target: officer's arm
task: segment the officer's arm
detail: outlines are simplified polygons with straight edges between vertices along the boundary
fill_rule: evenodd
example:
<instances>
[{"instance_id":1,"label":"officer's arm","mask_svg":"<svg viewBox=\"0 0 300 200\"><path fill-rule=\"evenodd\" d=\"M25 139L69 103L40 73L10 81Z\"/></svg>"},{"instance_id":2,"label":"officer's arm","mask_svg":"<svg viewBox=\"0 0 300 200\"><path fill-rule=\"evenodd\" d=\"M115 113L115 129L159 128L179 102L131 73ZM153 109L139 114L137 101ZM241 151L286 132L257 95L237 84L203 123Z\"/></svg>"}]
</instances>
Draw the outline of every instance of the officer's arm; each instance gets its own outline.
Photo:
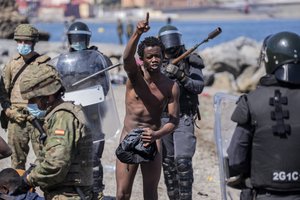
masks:
<instances>
[{"instance_id":1,"label":"officer's arm","mask_svg":"<svg viewBox=\"0 0 300 200\"><path fill-rule=\"evenodd\" d=\"M239 125L239 123L236 127L229 146L227 150L229 162L229 167L231 170L239 173L248 174L250 169L250 162L251 158L250 156L251 150L252 138L251 127L248 125Z\"/></svg>"},{"instance_id":2,"label":"officer's arm","mask_svg":"<svg viewBox=\"0 0 300 200\"><path fill-rule=\"evenodd\" d=\"M0 79L0 102L3 110L5 110L10 107L11 103L10 102L10 98L8 92L8 88L10 87L9 83L11 82L11 78L10 63L6 64L8 65L5 65L2 71Z\"/></svg>"},{"instance_id":3,"label":"officer's arm","mask_svg":"<svg viewBox=\"0 0 300 200\"><path fill-rule=\"evenodd\" d=\"M187 59L188 62L190 66L189 75L185 75L183 79L180 81L178 82L182 85L190 92L194 94L199 94L203 91L204 85L204 79L203 75L202 70L204 67L203 61L202 61L201 57L195 54L191 54Z\"/></svg>"},{"instance_id":4,"label":"officer's arm","mask_svg":"<svg viewBox=\"0 0 300 200\"><path fill-rule=\"evenodd\" d=\"M8 93L5 88L5 84L4 83L2 75L0 78L0 100L1 106L4 111L11 106L11 105Z\"/></svg>"},{"instance_id":5,"label":"officer's arm","mask_svg":"<svg viewBox=\"0 0 300 200\"><path fill-rule=\"evenodd\" d=\"M236 122L237 124L234 132L229 146L227 150L229 161L229 167L233 170L240 173L249 173L250 167L250 159L251 159L250 155L253 135L254 128L251 124L250 112L247 101L247 96L243 94L238 101L237 106L231 117L232 121Z\"/></svg>"},{"instance_id":6,"label":"officer's arm","mask_svg":"<svg viewBox=\"0 0 300 200\"><path fill-rule=\"evenodd\" d=\"M30 185L36 186L47 187L60 183L64 180L70 168L72 152L76 143L75 133L77 121L71 113L60 111L54 113L55 117L51 118L57 121L49 120L48 136L46 140L45 145L43 149L44 155L43 160L39 163L37 165L28 176L27 179Z\"/></svg>"}]
</instances>

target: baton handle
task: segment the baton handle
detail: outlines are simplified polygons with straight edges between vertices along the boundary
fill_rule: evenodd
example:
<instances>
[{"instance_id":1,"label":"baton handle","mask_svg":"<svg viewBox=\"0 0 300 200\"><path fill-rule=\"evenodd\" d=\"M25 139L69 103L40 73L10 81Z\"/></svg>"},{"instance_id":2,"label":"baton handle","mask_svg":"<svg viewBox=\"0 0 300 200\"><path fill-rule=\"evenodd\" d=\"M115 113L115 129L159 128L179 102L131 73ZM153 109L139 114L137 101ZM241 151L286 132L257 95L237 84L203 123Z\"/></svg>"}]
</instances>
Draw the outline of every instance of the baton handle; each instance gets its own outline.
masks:
<instances>
[{"instance_id":1,"label":"baton handle","mask_svg":"<svg viewBox=\"0 0 300 200\"><path fill-rule=\"evenodd\" d=\"M173 60L172 59L172 64L176 65L179 62L194 51L195 50L202 44L209 41L209 40L214 38L219 35L222 31L223 30L219 27L215 29L215 30L208 34L208 37L201 42L197 44L193 47L182 54L178 57Z\"/></svg>"}]
</instances>

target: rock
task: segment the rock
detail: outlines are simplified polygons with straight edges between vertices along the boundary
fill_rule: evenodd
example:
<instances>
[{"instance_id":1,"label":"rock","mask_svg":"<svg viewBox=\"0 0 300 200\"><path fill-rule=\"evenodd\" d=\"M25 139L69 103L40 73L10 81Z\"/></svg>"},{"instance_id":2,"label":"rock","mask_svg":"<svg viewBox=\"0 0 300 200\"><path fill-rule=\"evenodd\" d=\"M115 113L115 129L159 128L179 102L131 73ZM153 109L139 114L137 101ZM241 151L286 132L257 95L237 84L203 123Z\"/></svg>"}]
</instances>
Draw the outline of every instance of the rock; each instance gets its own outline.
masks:
<instances>
[{"instance_id":1,"label":"rock","mask_svg":"<svg viewBox=\"0 0 300 200\"><path fill-rule=\"evenodd\" d=\"M26 23L30 23L27 17L20 14L18 12L15 0L1 0L0 3L0 11L1 9L0 15L0 19L1 23L0 24L0 39L13 39L14 33L15 28L20 24ZM39 40L44 41L48 41L50 37L50 34L46 32L41 32L39 36Z\"/></svg>"},{"instance_id":2,"label":"rock","mask_svg":"<svg viewBox=\"0 0 300 200\"><path fill-rule=\"evenodd\" d=\"M242 74L236 79L236 84L239 92L244 92L242 93L248 92L255 89L260 79L265 73L265 68L263 67L258 68L256 67L248 67L248 68L244 70Z\"/></svg>"},{"instance_id":3,"label":"rock","mask_svg":"<svg viewBox=\"0 0 300 200\"><path fill-rule=\"evenodd\" d=\"M16 1L14 0L2 0L0 3L1 12L0 13L0 19L1 23L0 28L0 38L11 39L13 38L13 34L15 29L19 24L24 23L28 23L28 19L24 16L20 15L17 10Z\"/></svg>"},{"instance_id":4,"label":"rock","mask_svg":"<svg viewBox=\"0 0 300 200\"><path fill-rule=\"evenodd\" d=\"M245 37L240 37L236 39L222 44L217 46L205 49L200 53L204 60L204 63L207 69L212 71L219 72L227 71L233 74L235 77L239 76L242 71L248 66L252 66L257 63L257 58L259 57L259 53L260 45L255 41Z\"/></svg>"},{"instance_id":5,"label":"rock","mask_svg":"<svg viewBox=\"0 0 300 200\"><path fill-rule=\"evenodd\" d=\"M214 88L223 91L236 91L237 89L235 84L235 80L233 75L229 72L221 72L216 74L215 74L214 78L215 80L212 86Z\"/></svg>"},{"instance_id":6,"label":"rock","mask_svg":"<svg viewBox=\"0 0 300 200\"><path fill-rule=\"evenodd\" d=\"M255 88L259 80L259 76L263 75L260 70L256 76L253 75L257 72L258 60L260 53L261 43L255 41L251 39L244 37L239 37L239 38L219 45L214 47L204 49L200 54L204 61L205 66L205 70L211 73L204 73L206 80L210 80L209 84L215 87L224 87L228 89L231 89L237 92L246 92L251 90ZM218 83L210 83L214 80L224 82L225 80L233 82L231 83L225 83L225 85ZM216 74L218 72L218 78L212 78L210 74ZM229 75L227 73L232 74L233 78L228 78ZM219 77L221 75L228 76L223 78ZM219 73L220 72L228 72L226 73Z\"/></svg>"}]
</instances>

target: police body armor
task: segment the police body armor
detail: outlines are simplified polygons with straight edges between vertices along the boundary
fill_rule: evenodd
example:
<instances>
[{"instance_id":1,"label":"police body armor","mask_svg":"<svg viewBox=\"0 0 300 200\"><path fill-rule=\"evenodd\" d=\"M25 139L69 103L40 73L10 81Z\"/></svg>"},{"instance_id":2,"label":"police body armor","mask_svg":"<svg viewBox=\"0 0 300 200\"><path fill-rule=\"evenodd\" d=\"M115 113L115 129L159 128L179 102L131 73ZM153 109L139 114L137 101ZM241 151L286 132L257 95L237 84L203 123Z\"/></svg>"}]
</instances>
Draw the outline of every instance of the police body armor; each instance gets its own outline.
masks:
<instances>
[{"instance_id":1,"label":"police body armor","mask_svg":"<svg viewBox=\"0 0 300 200\"><path fill-rule=\"evenodd\" d=\"M248 103L251 115L252 124L254 125L255 129L252 148L251 171L251 181L254 187L278 191L300 191L300 163L298 154L296 153L300 151L299 141L300 143L300 119L299 115L300 109L299 105L300 93L292 89L279 87L276 86L268 87L261 86L254 92L249 93L248 97ZM263 107L255 102L268 102L268 105L263 106Z\"/></svg>"},{"instance_id":2,"label":"police body armor","mask_svg":"<svg viewBox=\"0 0 300 200\"><path fill-rule=\"evenodd\" d=\"M45 120L48 121L53 114L58 111L63 110L71 113L78 119L79 123L79 127L76 131L76 137L80 138L78 142L76 152L72 152L72 161L70 164L70 169L65 178L62 185L81 186L88 186L92 185L93 181L92 150L92 134L88 122L86 121L86 117L82 111L82 107L78 105L75 105L69 102L65 102L54 108L46 117Z\"/></svg>"},{"instance_id":3,"label":"police body armor","mask_svg":"<svg viewBox=\"0 0 300 200\"><path fill-rule=\"evenodd\" d=\"M180 95L179 99L180 107L180 113L183 114L191 114L195 115L197 112L198 106L199 104L198 95L190 92L186 89L184 87L182 84L178 84L180 89ZM189 76L190 74L190 70L189 72L190 66L190 65L187 60L188 58L188 57L184 59L178 64L179 70L183 71L186 76ZM162 74L166 74L165 67L162 67L161 70ZM164 65L165 65L169 64L167 60L165 63L164 61Z\"/></svg>"},{"instance_id":4,"label":"police body armor","mask_svg":"<svg viewBox=\"0 0 300 200\"><path fill-rule=\"evenodd\" d=\"M68 100L75 101L75 104L81 104L83 107L93 131L93 138L96 134L98 137L98 141L104 140L104 133L106 138L111 138L120 131L121 126L116 107L113 92L111 89L110 80L108 72L104 72L86 80L76 85L73 84L108 67L112 63L108 63L108 58L98 51L94 50L84 50L80 51L76 51L63 54L51 60L51 64L56 67L60 74L66 90L64 100ZM114 126L110 126L113 122Z\"/></svg>"}]
</instances>

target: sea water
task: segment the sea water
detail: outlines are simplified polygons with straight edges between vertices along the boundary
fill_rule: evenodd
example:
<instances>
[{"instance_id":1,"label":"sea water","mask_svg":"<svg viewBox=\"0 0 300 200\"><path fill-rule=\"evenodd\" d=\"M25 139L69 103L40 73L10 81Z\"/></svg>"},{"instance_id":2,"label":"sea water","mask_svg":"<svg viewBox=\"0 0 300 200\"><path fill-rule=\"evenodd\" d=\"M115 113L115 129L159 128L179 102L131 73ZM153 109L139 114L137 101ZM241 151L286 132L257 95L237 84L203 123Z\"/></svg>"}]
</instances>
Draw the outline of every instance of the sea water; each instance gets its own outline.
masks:
<instances>
[{"instance_id":1,"label":"sea water","mask_svg":"<svg viewBox=\"0 0 300 200\"><path fill-rule=\"evenodd\" d=\"M262 41L266 36L282 31L291 31L300 34L300 19L266 19L262 20L254 20L210 21L173 21L172 25L176 26L182 33L182 38L187 48L190 48L199 43L207 37L209 33L218 27L222 28L222 33L212 40L202 45L201 48L210 47L225 42L229 41L242 36L258 41ZM91 45L93 42L102 43L107 43L118 44L119 42L116 26L116 22L103 22L86 22L92 32ZM39 30L49 32L50 34L50 41L57 41L55 42L63 41L67 30L63 22L54 22L50 23L36 23L35 25ZM150 23L150 30L146 33L142 35L142 38L149 36L157 36L159 29L167 23L164 21L154 21ZM124 34L123 41L126 44L127 40ZM125 31L125 24L124 22L124 33Z\"/></svg>"}]
</instances>

